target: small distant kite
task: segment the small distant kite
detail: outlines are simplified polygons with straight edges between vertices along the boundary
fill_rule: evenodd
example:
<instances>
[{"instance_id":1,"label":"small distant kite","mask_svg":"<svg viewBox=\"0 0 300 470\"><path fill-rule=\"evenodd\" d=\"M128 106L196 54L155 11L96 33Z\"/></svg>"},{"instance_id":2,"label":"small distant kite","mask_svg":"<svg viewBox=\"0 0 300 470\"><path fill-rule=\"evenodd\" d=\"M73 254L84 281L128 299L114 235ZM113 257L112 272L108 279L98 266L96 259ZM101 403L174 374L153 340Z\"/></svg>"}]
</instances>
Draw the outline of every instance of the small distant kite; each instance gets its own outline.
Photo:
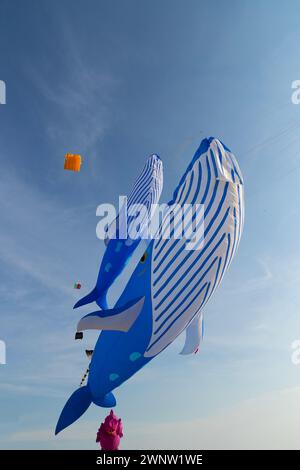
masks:
<instances>
[{"instance_id":1,"label":"small distant kite","mask_svg":"<svg viewBox=\"0 0 300 470\"><path fill-rule=\"evenodd\" d=\"M87 357L90 358L91 358L93 354L93 350L86 350L85 352Z\"/></svg>"},{"instance_id":2,"label":"small distant kite","mask_svg":"<svg viewBox=\"0 0 300 470\"><path fill-rule=\"evenodd\" d=\"M82 286L81 283L77 282L74 284L74 289L81 289Z\"/></svg>"},{"instance_id":3,"label":"small distant kite","mask_svg":"<svg viewBox=\"0 0 300 470\"><path fill-rule=\"evenodd\" d=\"M82 161L82 159L80 155L67 153L65 156L64 169L67 170L78 172L79 172L81 167Z\"/></svg>"}]
</instances>

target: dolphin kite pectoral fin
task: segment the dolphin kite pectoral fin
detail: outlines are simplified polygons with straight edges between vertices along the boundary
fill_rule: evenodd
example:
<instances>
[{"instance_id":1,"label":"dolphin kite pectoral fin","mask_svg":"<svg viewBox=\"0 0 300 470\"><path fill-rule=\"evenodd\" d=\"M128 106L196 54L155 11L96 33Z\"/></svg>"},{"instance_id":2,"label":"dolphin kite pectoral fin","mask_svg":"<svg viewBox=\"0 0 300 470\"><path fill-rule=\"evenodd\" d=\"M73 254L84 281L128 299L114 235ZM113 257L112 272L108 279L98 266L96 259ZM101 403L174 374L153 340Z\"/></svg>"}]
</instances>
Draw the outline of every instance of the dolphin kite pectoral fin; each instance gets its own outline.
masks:
<instances>
[{"instance_id":1,"label":"dolphin kite pectoral fin","mask_svg":"<svg viewBox=\"0 0 300 470\"><path fill-rule=\"evenodd\" d=\"M88 386L83 386L76 390L70 397L66 403L62 411L57 424L55 431L55 435L70 425L81 417L83 413L87 410L90 405L92 401L91 395Z\"/></svg>"},{"instance_id":2,"label":"dolphin kite pectoral fin","mask_svg":"<svg viewBox=\"0 0 300 470\"><path fill-rule=\"evenodd\" d=\"M203 314L201 313L196 316L189 325L186 330L186 338L184 346L180 354L183 355L187 355L195 353L199 347L200 344L203 339L204 325Z\"/></svg>"},{"instance_id":3,"label":"dolphin kite pectoral fin","mask_svg":"<svg viewBox=\"0 0 300 470\"><path fill-rule=\"evenodd\" d=\"M127 332L131 327L138 317L144 305L145 297L141 297L126 304L121 308L99 311L94 312L83 317L79 322L77 326L77 332L90 329L99 330L111 330Z\"/></svg>"},{"instance_id":4,"label":"dolphin kite pectoral fin","mask_svg":"<svg viewBox=\"0 0 300 470\"><path fill-rule=\"evenodd\" d=\"M73 308L75 309L82 306L93 302L97 300L99 295L98 294L97 288L95 287L90 293L81 299L75 304Z\"/></svg>"}]
</instances>

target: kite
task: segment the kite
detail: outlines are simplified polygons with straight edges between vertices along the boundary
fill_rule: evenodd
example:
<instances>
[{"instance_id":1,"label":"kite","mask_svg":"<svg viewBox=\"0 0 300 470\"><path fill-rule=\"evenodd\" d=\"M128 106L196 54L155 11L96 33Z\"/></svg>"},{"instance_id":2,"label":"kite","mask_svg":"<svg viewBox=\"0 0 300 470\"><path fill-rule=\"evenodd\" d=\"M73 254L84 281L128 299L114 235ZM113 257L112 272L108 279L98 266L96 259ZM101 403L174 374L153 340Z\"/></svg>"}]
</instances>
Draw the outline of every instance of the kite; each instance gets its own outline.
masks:
<instances>
[{"instance_id":1,"label":"kite","mask_svg":"<svg viewBox=\"0 0 300 470\"><path fill-rule=\"evenodd\" d=\"M161 159L156 155L151 155L148 159L139 177L136 181L125 208L125 204L117 218L110 226L107 231L106 241L106 249L100 267L96 286L90 293L75 304L74 309L95 301L100 308L108 309L106 297L109 289L124 269L141 241L143 236L148 234L148 223L152 218L163 188L163 167ZM139 216L139 233L130 234L131 223L133 216L131 210L141 206L146 210ZM125 232L125 237L121 238L122 232Z\"/></svg>"},{"instance_id":2,"label":"kite","mask_svg":"<svg viewBox=\"0 0 300 470\"><path fill-rule=\"evenodd\" d=\"M203 309L220 283L236 252L242 234L244 222L244 184L242 175L236 159L229 149L217 139L209 138L202 141L191 162L177 187L165 213L157 234L148 246L130 278L123 292L113 308L95 311L83 317L77 325L77 332L81 333L88 329L102 330L95 346L89 368L88 383L73 393L63 408L56 427L56 434L73 423L87 410L91 403L104 407L113 407L117 404L112 390L120 386L173 342L183 331L187 332L182 354L193 354L199 346L203 332ZM186 226L193 226L197 241L191 250L187 237L174 237L176 227L183 219ZM168 237L164 236L172 214L175 221ZM198 209L202 217L197 217Z\"/></svg>"},{"instance_id":3,"label":"kite","mask_svg":"<svg viewBox=\"0 0 300 470\"><path fill-rule=\"evenodd\" d=\"M79 172L81 168L82 160L80 155L76 155L68 153L65 156L64 168L65 170L69 170L77 172Z\"/></svg>"},{"instance_id":4,"label":"kite","mask_svg":"<svg viewBox=\"0 0 300 470\"><path fill-rule=\"evenodd\" d=\"M120 441L123 436L123 431L122 420L117 417L111 409L109 414L99 428L97 433L96 442L100 444L102 450L112 451L115 450L119 450Z\"/></svg>"}]
</instances>

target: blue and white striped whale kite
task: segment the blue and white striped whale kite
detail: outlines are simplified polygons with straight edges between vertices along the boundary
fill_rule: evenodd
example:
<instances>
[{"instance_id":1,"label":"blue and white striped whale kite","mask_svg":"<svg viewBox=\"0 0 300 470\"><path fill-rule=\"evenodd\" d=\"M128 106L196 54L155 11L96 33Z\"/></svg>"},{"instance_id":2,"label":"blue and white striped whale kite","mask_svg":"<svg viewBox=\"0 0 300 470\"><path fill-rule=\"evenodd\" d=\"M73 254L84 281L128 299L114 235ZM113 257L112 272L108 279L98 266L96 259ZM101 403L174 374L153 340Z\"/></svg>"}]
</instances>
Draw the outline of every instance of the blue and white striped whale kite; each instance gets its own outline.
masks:
<instances>
[{"instance_id":1,"label":"blue and white striped whale kite","mask_svg":"<svg viewBox=\"0 0 300 470\"><path fill-rule=\"evenodd\" d=\"M221 281L234 256L242 234L244 219L244 196L242 175L235 157L227 147L215 138L203 140L174 193L173 199L169 204L157 237L151 241L118 301L113 309L96 311L84 317L79 321L77 330L96 329L102 330L93 353L87 385L80 388L73 393L67 402L57 423L56 434L77 420L87 409L91 403L105 407L113 407L116 403L113 391L161 352L169 345L185 330L187 339L181 354L189 354L195 352L201 339L203 308ZM187 238L164 237L164 231L175 204L182 209L186 223L196 222L195 230L202 230L202 234L193 250L187 249ZM199 204L204 205L203 217L198 221L194 211L189 210L189 204Z\"/></svg>"}]
</instances>

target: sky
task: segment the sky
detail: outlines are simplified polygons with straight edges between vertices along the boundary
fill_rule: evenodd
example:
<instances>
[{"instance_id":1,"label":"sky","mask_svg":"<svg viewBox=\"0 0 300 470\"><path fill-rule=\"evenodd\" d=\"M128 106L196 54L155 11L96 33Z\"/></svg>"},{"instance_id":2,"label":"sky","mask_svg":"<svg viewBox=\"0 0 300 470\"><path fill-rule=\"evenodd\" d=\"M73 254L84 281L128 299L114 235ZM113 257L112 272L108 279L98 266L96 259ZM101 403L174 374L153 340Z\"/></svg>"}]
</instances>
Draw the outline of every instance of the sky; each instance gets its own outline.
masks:
<instances>
[{"instance_id":1,"label":"sky","mask_svg":"<svg viewBox=\"0 0 300 470\"><path fill-rule=\"evenodd\" d=\"M123 449L165 449L300 448L298 433L300 414L300 368L291 362L291 343L300 338L299 176L300 107L291 102L292 82L299 79L300 4L293 0L288 5L278 0L187 0L113 0L0 0L0 79L6 82L6 104L0 106L0 339L6 343L7 363L0 366L0 449L96 449L95 435L108 410L91 406L85 416L55 438L54 429L62 407L79 382L88 365L84 350L93 348L97 335L87 335L83 342L74 342L75 324L88 308L73 312L73 304L94 287L104 246L96 236L96 208L101 202L117 203L119 195L127 194L150 153L159 153L164 163L164 188L161 201L168 201L203 137L218 136L237 156L245 181L245 226L239 250L222 283L205 308L205 337L200 354L187 357L179 356L184 337L178 340L115 392L118 403L116 412L124 421ZM83 162L80 174L62 170L66 152L82 154ZM113 296L124 289L126 274L114 289ZM75 281L83 283L80 293L72 288Z\"/></svg>"}]
</instances>

